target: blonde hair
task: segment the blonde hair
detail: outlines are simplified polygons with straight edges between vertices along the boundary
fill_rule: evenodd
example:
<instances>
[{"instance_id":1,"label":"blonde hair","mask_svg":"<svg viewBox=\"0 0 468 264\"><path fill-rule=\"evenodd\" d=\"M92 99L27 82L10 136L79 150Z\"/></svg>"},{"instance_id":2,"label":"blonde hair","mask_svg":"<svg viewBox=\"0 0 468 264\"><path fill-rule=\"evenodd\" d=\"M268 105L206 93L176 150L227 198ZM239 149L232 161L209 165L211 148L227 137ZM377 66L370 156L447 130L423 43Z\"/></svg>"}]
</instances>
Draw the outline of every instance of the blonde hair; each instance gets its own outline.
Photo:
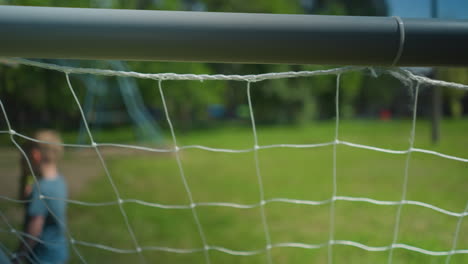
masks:
<instances>
[{"instance_id":1,"label":"blonde hair","mask_svg":"<svg viewBox=\"0 0 468 264\"><path fill-rule=\"evenodd\" d=\"M45 163L55 163L62 157L63 153L63 148L62 141L58 133L52 130L40 130L35 133L34 138L39 141L44 142L48 142L46 143L34 142L32 148L37 148L42 155L42 161Z\"/></svg>"}]
</instances>

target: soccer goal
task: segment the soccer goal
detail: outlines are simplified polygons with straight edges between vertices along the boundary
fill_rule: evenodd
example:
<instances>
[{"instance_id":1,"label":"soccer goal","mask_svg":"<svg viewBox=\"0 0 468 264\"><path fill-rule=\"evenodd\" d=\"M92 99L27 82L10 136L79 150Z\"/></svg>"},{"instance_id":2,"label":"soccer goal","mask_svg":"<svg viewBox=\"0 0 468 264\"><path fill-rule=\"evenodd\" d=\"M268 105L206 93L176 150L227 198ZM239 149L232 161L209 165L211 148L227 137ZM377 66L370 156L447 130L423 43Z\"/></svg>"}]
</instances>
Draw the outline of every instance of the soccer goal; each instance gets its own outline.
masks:
<instances>
[{"instance_id":1,"label":"soccer goal","mask_svg":"<svg viewBox=\"0 0 468 264\"><path fill-rule=\"evenodd\" d=\"M5 37L0 43L1 62L6 65L57 72L63 75L63 84L78 112L89 139L89 144L62 143L66 149L86 149L94 151L113 199L99 202L77 199L65 199L67 205L80 207L80 212L115 207L130 244L126 247L98 239L115 231L102 226L91 241L81 239L88 228L80 230L74 225L63 223L73 259L78 263L94 263L100 254L131 257L143 263L157 263L162 257L151 254L183 255L185 262L200 263L276 263L310 261L321 263L339 263L347 256L335 257L350 248L358 250L356 260L365 253L379 254L374 260L391 263L410 262L415 255L426 261L434 259L445 263L462 263L468 259L468 230L465 218L468 214L468 198L465 193L458 193L455 206L445 207L423 200L414 200L408 194L415 154L427 164L441 162L457 168L440 175L458 174L455 185L468 188L468 153L453 153L429 146L416 145L418 108L421 90L435 86L450 90L468 91L468 84L444 81L417 74L404 66L468 66L468 21L405 19L394 17L342 17L320 16L119 10L18 7L2 6L0 10L0 34ZM162 116L172 143L164 148L111 142L99 142L90 127L79 96L76 91L74 77L79 75L146 80L152 82L161 101ZM286 137L282 143L261 139L261 129L256 119L256 98L253 91L261 83L280 80L309 80L329 75L334 83L325 89L332 89L333 121L330 140L292 143ZM198 143L184 144L170 110L174 100L168 93L170 83L179 82L233 82L244 90L250 141L247 146L211 145ZM342 95L347 89L345 77L355 72L377 79L386 75L405 87L409 101L409 116L406 146L399 149L357 141L342 136ZM186 202L177 204L128 196L121 180L115 181L116 169L112 169L102 150L107 147L132 150L148 153L164 153L174 162ZM73 59L201 62L342 65L347 66L303 71L270 72L255 74L212 74L141 72L66 66L44 59ZM387 200L347 193L345 183L352 185L356 181L342 181L347 172L337 168L360 150L371 159L366 163L351 164L346 168L368 167L378 157L401 159L401 167L394 167L397 180L380 190L394 194L398 199ZM200 159L188 162L189 151L214 155L249 155L250 159L238 159L250 163L222 169L216 179L227 175L244 177L244 172L237 167L252 166L251 184L234 186L250 190L256 195L252 203L235 200L208 200L215 188L193 176L192 169L202 167L205 174L216 174L216 158L210 162ZM296 163L294 172L307 172L309 163L326 167L323 175L304 174L297 186L311 183L310 191L325 181L326 195L325 199L307 199L307 188L297 191L305 194L287 196L273 195L269 188L287 188L287 180L295 175L285 175L273 185L268 177L288 164L284 155L269 164L262 157L268 151L296 151L300 151L303 169ZM185 243L180 235L167 240L167 244L149 230L140 230L141 219L129 215L129 206L136 205L150 216L186 212L196 232L189 238L197 243ZM413 244L406 241L408 226L402 231L402 216L410 209L441 220L423 220L421 233L436 227L444 234L428 243ZM393 210L386 218L387 244L375 244L365 234L364 214L360 220L355 206ZM22 154L33 174L32 164L18 140L37 141L18 130L10 119L5 100L0 93L0 106L6 129L0 132ZM30 238L10 217L6 206L0 208L2 237L13 237L19 241ZM244 227L225 219L210 219L211 210L225 210L248 220ZM275 206L298 208L310 225L298 224L294 216L286 220L288 209L272 211ZM29 202L0 194L1 203L23 204ZM240 232L246 240L231 244L231 226L234 233ZM1 239L0 246L7 255L14 256L14 249ZM249 232L260 234L262 240L258 244L248 242ZM300 227L296 242L283 234ZM281 249L293 250L287 254L305 257L283 259ZM223 227L226 233L214 234L218 222L228 222ZM33 264L38 259L30 248L28 257ZM45 204L57 198L40 195ZM424 192L424 185L410 187ZM157 221L150 218L155 224L149 228L159 229ZM224 261L223 256L233 256L232 260ZM413 241L417 241L418 233L412 233ZM156 164L160 156L151 156ZM179 222L174 216L167 222ZM45 241L33 237L39 245ZM390 165L375 170L392 169ZM387 181L376 176L374 181ZM139 215L133 207L131 215ZM48 207L51 217L55 217L53 211ZM383 227L373 233L385 232ZM318 208L326 213L313 212ZM405 258L406 252L415 254ZM41 141L44 145L56 143ZM459 145L466 146L466 139ZM238 172L223 172L230 169ZM320 239L314 238L320 232Z\"/></svg>"}]
</instances>

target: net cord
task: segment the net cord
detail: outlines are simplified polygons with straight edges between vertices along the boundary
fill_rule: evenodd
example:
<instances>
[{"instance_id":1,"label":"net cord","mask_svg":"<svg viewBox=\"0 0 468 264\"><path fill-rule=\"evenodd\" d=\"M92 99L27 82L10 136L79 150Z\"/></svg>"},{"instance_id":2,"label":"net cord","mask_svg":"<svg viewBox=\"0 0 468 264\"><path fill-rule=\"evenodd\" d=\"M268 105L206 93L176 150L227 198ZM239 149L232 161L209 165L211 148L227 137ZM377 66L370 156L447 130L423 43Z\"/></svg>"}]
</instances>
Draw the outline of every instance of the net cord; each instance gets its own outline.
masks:
<instances>
[{"instance_id":1,"label":"net cord","mask_svg":"<svg viewBox=\"0 0 468 264\"><path fill-rule=\"evenodd\" d=\"M187 196L189 200L191 209L195 224L196 224L199 235L203 244L203 250L206 264L210 264L211 262L209 254L209 249L207 243L206 237L202 226L200 222L198 214L196 210L196 205L194 202L193 196L186 177L185 174L182 163L179 153L179 148L177 144L176 136L170 116L163 90L162 84L162 80L158 80L158 87L161 98L163 105L164 110L168 125L170 129L172 138L174 145L174 149L177 163L179 171Z\"/></svg>"},{"instance_id":2,"label":"net cord","mask_svg":"<svg viewBox=\"0 0 468 264\"><path fill-rule=\"evenodd\" d=\"M313 249L328 247L329 263L332 263L332 245L347 245L370 251L389 251L389 263L392 263L393 249L399 248L434 256L446 256L446 263L450 262L451 256L455 254L468 254L468 249L456 249L463 218L468 215L468 204L463 212L458 213L419 201L406 200L406 196L410 158L412 152L423 153L461 162L468 162L467 158L455 156L424 149L414 148L415 129L418 91L421 84L432 85L438 85L450 88L468 90L468 85L435 80L416 75L406 70L398 69L384 69L383 72L391 75L408 85L416 82L410 145L407 150L395 150L338 140L339 120L339 78L342 73L354 71L362 71L368 69L361 67L345 67L333 69L313 71L270 73L255 75L204 75L167 73L163 74L145 74L141 73L67 67L21 59L0 59L4 61L64 72L71 92L78 106L91 141L91 145L67 144L59 144L67 147L86 148L93 148L97 154L117 197L117 201L99 202L89 202L64 199L65 202L86 206L105 206L118 204L134 243L135 249L120 249L101 244L75 240L67 229L67 234L74 250L82 262L87 263L74 245L79 245L97 248L117 253L139 253L141 262L145 262L141 251L163 251L184 254L199 252L204 252L208 264L210 262L208 252L212 250L234 255L246 256L267 253L269 263L271 263L270 249L274 248L287 247ZM168 122L175 145L175 149L160 149L131 145L95 142L69 78L70 73L77 74L93 74L111 76L122 76L153 79L157 80ZM175 134L168 112L161 84L162 80L224 80L247 81L247 93L254 137L254 147L247 149L225 149L199 145L177 146ZM335 141L313 144L282 144L259 146L257 137L250 90L250 83L271 79L308 77L328 74L336 74L337 80L335 103L336 120L335 131ZM147 202L135 199L122 199L111 177L99 148L102 147L118 147L153 152L176 153L177 161L190 201L190 205L166 205ZM333 193L331 199L320 201L301 200L288 198L273 198L265 200L258 156L258 149L279 148L311 148L331 146L333 144ZM221 202L194 202L186 179L178 152L184 149L199 149L215 152L237 153L254 152L257 176L259 184L260 202L253 204L244 204ZM403 184L402 197L399 201L384 201L363 197L338 196L336 186L336 148L338 144L350 147L393 154L407 154ZM122 207L124 203L135 203L147 206L168 209L191 209L203 243L203 248L181 249L165 247L144 246L140 247L133 232L125 212ZM207 244L202 228L195 210L197 206L217 206L243 209L260 207L262 215L262 221L265 232L266 248L240 251ZM365 245L355 241L339 240L334 240L333 234L334 224L334 204L337 200L352 202L364 202L379 205L394 205L398 207L392 245L384 247L376 247ZM267 203L286 203L308 205L330 204L330 232L329 241L321 244L309 244L292 242L272 243L268 233L267 220L264 207ZM405 244L397 243L401 212L403 205L421 206L450 216L459 217L453 238L451 251L433 251ZM0 105L8 127L8 131L0 131L0 134L10 134L11 141L19 150L29 163L27 157L15 140L15 136L28 140L48 144L56 144L51 142L39 141L17 132L12 129L2 102L0 100ZM14 233L21 240L28 235L16 230L6 222L10 229L2 231ZM17 203L25 203L26 201L0 196L1 199ZM57 199L41 195L41 200ZM375 74L375 70L370 67L371 73ZM0 210L3 219L7 222L6 218ZM36 240L40 243L47 242Z\"/></svg>"}]
</instances>

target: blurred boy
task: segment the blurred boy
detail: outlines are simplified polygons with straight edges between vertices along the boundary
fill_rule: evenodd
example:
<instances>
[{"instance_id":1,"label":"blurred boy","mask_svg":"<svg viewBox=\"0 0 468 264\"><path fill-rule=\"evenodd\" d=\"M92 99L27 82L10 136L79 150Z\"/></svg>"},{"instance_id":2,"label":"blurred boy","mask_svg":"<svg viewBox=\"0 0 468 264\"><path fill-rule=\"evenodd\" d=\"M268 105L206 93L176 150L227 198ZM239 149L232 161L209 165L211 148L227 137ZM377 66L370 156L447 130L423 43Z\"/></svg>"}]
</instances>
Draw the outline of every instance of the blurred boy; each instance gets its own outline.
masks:
<instances>
[{"instance_id":1,"label":"blurred boy","mask_svg":"<svg viewBox=\"0 0 468 264\"><path fill-rule=\"evenodd\" d=\"M50 143L40 143L32 142L30 146L26 149L26 153L38 182L32 184L32 189L29 199L30 201L26 208L24 232L30 236L41 240L40 242L27 236L24 237L24 243L21 244L17 253L17 258L13 261L20 263L25 261L27 255L41 263L54 264L65 263L68 257L68 250L67 241L65 236L66 214L66 208L67 190L65 181L58 171L57 164L63 152L63 148L61 145L61 140L58 134L49 130L44 130L36 133L35 138L39 141ZM32 249L33 253L29 252L28 247Z\"/></svg>"}]
</instances>

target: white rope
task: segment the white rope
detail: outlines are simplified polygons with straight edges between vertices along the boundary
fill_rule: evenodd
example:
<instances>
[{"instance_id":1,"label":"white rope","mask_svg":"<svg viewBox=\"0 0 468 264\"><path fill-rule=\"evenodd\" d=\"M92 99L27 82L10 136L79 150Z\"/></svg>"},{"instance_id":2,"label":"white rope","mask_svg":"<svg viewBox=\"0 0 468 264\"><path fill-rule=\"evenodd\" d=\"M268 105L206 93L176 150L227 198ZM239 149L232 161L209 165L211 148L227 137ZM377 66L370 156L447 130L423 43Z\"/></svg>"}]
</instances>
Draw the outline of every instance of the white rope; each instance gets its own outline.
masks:
<instances>
[{"instance_id":1,"label":"white rope","mask_svg":"<svg viewBox=\"0 0 468 264\"><path fill-rule=\"evenodd\" d=\"M177 163L179 170L180 175L185 189L190 203L190 206L194 220L198 230L201 240L204 246L204 254L206 263L209 264L211 263L209 254L208 250L207 241L201 224L196 210L196 206L194 202L193 197L186 178L180 157L179 152L179 148L177 144L177 141L174 129L170 117L168 108L166 102L162 86L162 80L158 80L158 85L159 91L163 105L164 110L168 125L170 129L174 145L174 149Z\"/></svg>"},{"instance_id":2,"label":"white rope","mask_svg":"<svg viewBox=\"0 0 468 264\"><path fill-rule=\"evenodd\" d=\"M236 81L257 82L266 80L290 78L309 77L314 76L335 74L354 71L359 71L367 68L364 67L344 67L331 69L311 71L285 72L260 74L254 75L228 75L218 74L214 75L204 74L188 74L162 73L152 74L135 72L121 71L87 68L69 67L18 58L3 58L3 61L21 64L45 69L58 71L66 73L81 74L87 74L107 76L130 77L145 79L159 80L192 80L196 81L213 80Z\"/></svg>"},{"instance_id":3,"label":"white rope","mask_svg":"<svg viewBox=\"0 0 468 264\"><path fill-rule=\"evenodd\" d=\"M17 203L22 203L20 204L27 203L28 203L32 200L21 200L12 198L5 196L0 195L0 199L2 199L10 202Z\"/></svg>"},{"instance_id":4,"label":"white rope","mask_svg":"<svg viewBox=\"0 0 468 264\"><path fill-rule=\"evenodd\" d=\"M418 102L419 89L420 83L416 83L414 94L413 112L412 119L412 125L410 134L409 145L409 150L413 148L415 140L416 122ZM397 243L398 239L403 203L400 203L397 210L392 243L392 247L389 252L388 263L391 264L393 261L393 245ZM404 177L403 181L401 201L407 200L406 199L408 182L409 170L411 156L411 152L412 151L408 151L406 158L405 165Z\"/></svg>"},{"instance_id":5,"label":"white rope","mask_svg":"<svg viewBox=\"0 0 468 264\"><path fill-rule=\"evenodd\" d=\"M463 90L468 90L468 84L462 84L433 79L423 76L417 75L413 73L408 70L401 69L399 70L390 70L389 72L392 74L399 73L403 73L404 77L398 77L394 75L394 76L402 81L405 80L411 80L421 84L432 86L437 86L451 88Z\"/></svg>"},{"instance_id":6,"label":"white rope","mask_svg":"<svg viewBox=\"0 0 468 264\"><path fill-rule=\"evenodd\" d=\"M336 80L335 103L335 132L333 148L333 153L332 160L333 164L332 179L332 196L330 200L330 219L329 226L330 232L329 230L328 257L328 262L329 264L333 263L333 247L335 223L335 202L337 194L337 147L339 140L339 123L340 125L339 118L340 117L339 110L340 110L339 103L340 79L341 75L337 73Z\"/></svg>"},{"instance_id":7,"label":"white rope","mask_svg":"<svg viewBox=\"0 0 468 264\"><path fill-rule=\"evenodd\" d=\"M468 159L466 158L462 158L454 156L441 153L434 151L422 149L416 148L411 148L409 151L424 153L433 155L448 159L464 162L468 162Z\"/></svg>"},{"instance_id":8,"label":"white rope","mask_svg":"<svg viewBox=\"0 0 468 264\"><path fill-rule=\"evenodd\" d=\"M74 245L79 245L91 247L122 254L133 253L139 253L141 261L144 262L142 251L162 251L183 254L204 252L206 263L210 263L209 251L213 250L233 255L246 256L266 253L268 263L272 263L271 248L286 247L312 249L328 247L328 262L332 263L333 252L332 245L344 245L356 247L369 251L389 251L388 263L392 263L393 249L399 248L434 256L447 256L446 263L450 262L451 256L455 254L468 254L468 249L456 249L463 218L468 216L468 204L463 212L453 212L425 202L406 200L410 157L412 152L417 152L461 162L468 162L468 157L459 157L425 149L414 148L415 128L419 85L433 85L456 89L468 90L468 85L431 79L423 76L416 75L405 69L382 69L383 73L389 74L406 84L417 82L414 103L412 125L409 148L405 150L395 150L339 140L339 95L340 75L344 73L369 69L371 74L377 75L373 68L357 67L346 67L313 71L287 72L270 73L254 75L222 75L161 73L153 74L86 68L78 68L62 66L17 58L8 58L3 61L58 71L65 73L67 83L80 111L86 130L91 141L91 145L77 144L59 144L65 147L80 148L93 148L97 154L115 193L117 200L104 202L91 202L63 199L65 202L85 206L101 206L118 205L135 247L134 249L120 249L100 244L77 240L73 239L67 228L67 234L74 250L82 262L87 263ZM171 132L175 147L170 149L164 149L133 145L95 142L89 128L81 106L72 87L69 77L70 73L77 74L87 74L141 78L157 80L166 116ZM247 82L247 95L254 139L254 147L245 149L230 149L199 145L178 146L173 126L169 114L161 84L162 80L219 80L242 81ZM333 74L337 76L335 103L336 120L335 129L335 140L331 142L308 144L289 144L259 145L256 128L250 90L251 83L267 80L289 78L307 77ZM263 185L258 156L258 149L285 148L315 148L333 145L333 187L332 196L329 200L316 201L281 198L265 199ZM182 180L191 204L185 205L168 205L143 201L136 199L122 199L115 185L100 151L99 147L113 147L160 153L175 153L176 159ZM221 202L194 202L183 168L179 153L182 149L198 149L211 152L242 153L253 152L259 189L260 202L252 204L245 204ZM384 201L363 197L337 196L336 171L337 148L340 144L345 146L393 154L407 154L403 184L402 198L398 201ZM203 244L203 248L181 249L167 247L145 246L140 246L132 229L123 206L124 203L134 203L146 206L164 209L191 210ZM211 206L228 207L241 209L260 208L265 236L266 247L261 249L241 251L208 244L196 210L200 206ZM385 206L398 206L392 245L383 247L376 247L365 245L355 241L339 240L334 240L335 211L334 207L335 201L362 202ZM306 205L317 205L330 204L330 232L328 242L320 244L308 244L292 242L272 243L269 233L265 208L267 203L284 203ZM459 218L453 237L452 247L451 251L434 251L398 243L398 233L403 205L412 205L428 208L443 214ZM25 154L15 140L15 136L31 141L48 144L57 144L52 142L41 141L13 131L1 100L0 105L7 124L8 130L0 131L0 134L9 134L12 142L24 156ZM0 199L15 203L23 203L28 202L0 195ZM13 232L21 239L29 236L9 226ZM58 199L41 195L41 200ZM5 215L0 211L2 218L6 221ZM36 238L38 243L44 243Z\"/></svg>"},{"instance_id":9,"label":"white rope","mask_svg":"<svg viewBox=\"0 0 468 264\"><path fill-rule=\"evenodd\" d=\"M269 233L267 221L267 217L265 211L265 199L263 181L260 169L258 153L259 146L255 120L252 102L251 95L251 83L247 81L247 97L251 122L252 129L254 142L254 159L257 179L258 183L259 191L260 205L260 209L265 238L266 246L266 256L268 264L273 264L271 253L271 238Z\"/></svg>"},{"instance_id":10,"label":"white rope","mask_svg":"<svg viewBox=\"0 0 468 264\"><path fill-rule=\"evenodd\" d=\"M329 69L325 70L289 72L281 72L251 75L227 75L217 74L213 75L205 74L190 74L160 73L156 74L133 72L108 70L89 68L82 68L63 66L35 61L18 58L2 58L2 61L17 64L31 66L68 73L79 74L89 74L107 76L130 77L145 79L162 80L194 80L198 81L211 80L240 81L257 82L267 80L290 78L308 77L324 75L342 74L349 72L362 71L370 68L368 67L345 67ZM385 72L406 83L413 81L428 85L432 85L464 90L468 90L468 84L462 84L432 79L414 74L407 70L391 68L387 69L381 69ZM371 70L371 73L376 71Z\"/></svg>"},{"instance_id":11,"label":"white rope","mask_svg":"<svg viewBox=\"0 0 468 264\"><path fill-rule=\"evenodd\" d=\"M129 222L128 217L123 207L122 200L119 192L111 176L106 164L98 147L94 140L93 136L90 129L85 115L71 83L68 72L65 75L68 87L76 103L80 113L83 122L89 138L91 142L91 146L93 146L107 177L110 184L116 197L118 202L118 206L124 221L133 243L139 255L141 263L146 263L145 259L141 251L141 247L140 247L133 230ZM73 241L76 241L71 239L72 243L70 244L74 245Z\"/></svg>"},{"instance_id":12,"label":"white rope","mask_svg":"<svg viewBox=\"0 0 468 264\"><path fill-rule=\"evenodd\" d=\"M410 152L416 152L428 154L452 160L463 162L468 162L468 158L454 156L442 153L436 151L417 148L412 148L404 150L399 150L387 149L379 147L365 145L348 141L336 140L336 141L312 144L283 144L259 145L258 149L289 148L314 148L330 146L336 144L346 145L346 146L363 149L392 154L406 154ZM129 149L161 153L176 153L175 149L164 149L127 144L105 143L96 143L96 147L112 147ZM253 152L256 148L238 149L230 149L199 145L187 145L185 146L180 146L178 150L193 149L199 149L213 152L236 153L242 153ZM75 144L58 144L65 147L90 148L95 148L91 145ZM57 145L57 143L34 139L32 141L45 144ZM30 140L30 138L15 131L15 135ZM8 131L0 131L0 133L11 133Z\"/></svg>"},{"instance_id":13,"label":"white rope","mask_svg":"<svg viewBox=\"0 0 468 264\"><path fill-rule=\"evenodd\" d=\"M388 251L394 248L399 248L427 255L436 256L449 256L457 254L468 254L468 250L435 251L421 248L405 244L395 244L392 246L370 246L358 242L346 240L335 240L331 243L334 245L342 245L355 247L370 252L379 252ZM258 255L263 253L268 249L264 248L251 250L236 250L214 245L208 245L206 249L221 252L231 255L240 256L247 256ZM79 245L85 246L120 254L133 254L138 252L134 249L130 249L118 248L101 244L76 240L72 243ZM157 251L174 253L179 254L188 254L200 252L204 252L205 248L177 248L154 246L145 246L141 248L144 251ZM310 244L294 242L284 242L280 243L271 244L271 248L291 248L314 249L319 249L328 246L328 243L314 244ZM18 231L18 235L28 235ZM55 244L50 242L42 242L46 244Z\"/></svg>"},{"instance_id":14,"label":"white rope","mask_svg":"<svg viewBox=\"0 0 468 264\"><path fill-rule=\"evenodd\" d=\"M447 255L446 262L446 264L449 264L451 260L452 255L453 255L457 248L457 245L460 232L463 220L463 217L459 217L454 234L452 244L452 248L449 255ZM468 201L465 207L464 213L467 213L468 211Z\"/></svg>"},{"instance_id":15,"label":"white rope","mask_svg":"<svg viewBox=\"0 0 468 264\"><path fill-rule=\"evenodd\" d=\"M379 200L363 197L339 196L335 196L335 201L364 202L377 205L414 205L430 209L449 216L458 217L463 217L468 216L468 212L463 211L459 213L451 211L429 204L422 202L409 200L397 201L387 201ZM183 205L172 205L156 203L135 199L122 199L120 203L135 203L146 206L164 209L189 209L193 207L226 207L242 209L252 209L261 206L261 203L246 204L223 202L205 202ZM318 201L283 198L276 198L265 199L265 204L274 203L283 203L307 205L323 205L331 203L331 199ZM72 204L91 207L108 206L115 205L119 203L119 201L98 202L89 202L67 199L59 199L61 198L43 196L43 199L47 200L60 200ZM0 196L0 199L18 203L23 203L27 201L12 199L4 196Z\"/></svg>"}]
</instances>

